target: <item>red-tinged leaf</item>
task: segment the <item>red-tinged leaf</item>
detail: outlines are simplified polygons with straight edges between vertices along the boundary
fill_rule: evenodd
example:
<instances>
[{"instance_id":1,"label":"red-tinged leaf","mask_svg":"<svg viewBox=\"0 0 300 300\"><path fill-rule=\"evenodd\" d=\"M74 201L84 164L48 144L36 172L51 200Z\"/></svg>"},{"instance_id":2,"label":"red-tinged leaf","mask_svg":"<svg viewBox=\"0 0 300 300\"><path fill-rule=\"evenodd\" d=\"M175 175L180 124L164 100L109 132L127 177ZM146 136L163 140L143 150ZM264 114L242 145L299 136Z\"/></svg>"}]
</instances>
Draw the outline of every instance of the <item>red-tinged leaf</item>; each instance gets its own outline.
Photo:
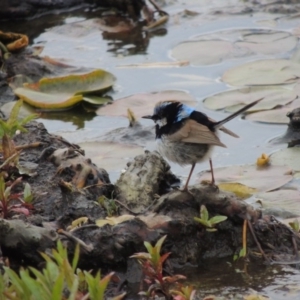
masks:
<instances>
[{"instance_id":1,"label":"red-tinged leaf","mask_svg":"<svg viewBox=\"0 0 300 300\"><path fill-rule=\"evenodd\" d=\"M130 257L130 258L134 258L147 260L151 259L151 258L150 254L141 252L142 253L137 253L131 256Z\"/></svg>"},{"instance_id":2,"label":"red-tinged leaf","mask_svg":"<svg viewBox=\"0 0 300 300\"><path fill-rule=\"evenodd\" d=\"M165 263L164 262L168 257L171 253L172 252L167 252L169 253L165 253L165 254L161 256L160 261L161 264Z\"/></svg>"},{"instance_id":3,"label":"red-tinged leaf","mask_svg":"<svg viewBox=\"0 0 300 300\"><path fill-rule=\"evenodd\" d=\"M172 299L177 300L186 300L184 296L178 295L172 297L174 298Z\"/></svg>"},{"instance_id":4,"label":"red-tinged leaf","mask_svg":"<svg viewBox=\"0 0 300 300\"><path fill-rule=\"evenodd\" d=\"M29 210L27 208L21 207L12 207L14 208L9 208L10 211L13 211L17 213L21 213L26 215L27 217L30 213Z\"/></svg>"},{"instance_id":5,"label":"red-tinged leaf","mask_svg":"<svg viewBox=\"0 0 300 300\"><path fill-rule=\"evenodd\" d=\"M171 283L173 283L179 280L185 280L186 278L186 276L178 274L179 275L169 276L163 277L164 282Z\"/></svg>"}]
</instances>

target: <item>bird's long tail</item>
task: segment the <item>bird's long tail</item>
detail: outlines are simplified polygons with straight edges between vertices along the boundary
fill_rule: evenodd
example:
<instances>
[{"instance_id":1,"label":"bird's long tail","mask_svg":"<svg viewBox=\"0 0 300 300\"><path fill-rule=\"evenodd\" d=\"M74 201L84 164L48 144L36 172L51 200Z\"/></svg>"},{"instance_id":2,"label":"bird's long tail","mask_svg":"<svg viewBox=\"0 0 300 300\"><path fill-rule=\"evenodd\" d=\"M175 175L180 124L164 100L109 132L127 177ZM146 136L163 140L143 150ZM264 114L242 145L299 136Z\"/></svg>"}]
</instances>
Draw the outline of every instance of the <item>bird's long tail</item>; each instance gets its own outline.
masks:
<instances>
[{"instance_id":1,"label":"bird's long tail","mask_svg":"<svg viewBox=\"0 0 300 300\"><path fill-rule=\"evenodd\" d=\"M255 105L259 102L265 98L261 98L245 106L236 112L232 114L224 119L220 121L215 123L214 128L218 129L218 128L222 127L222 125L226 123L236 117L244 112L250 108Z\"/></svg>"}]
</instances>

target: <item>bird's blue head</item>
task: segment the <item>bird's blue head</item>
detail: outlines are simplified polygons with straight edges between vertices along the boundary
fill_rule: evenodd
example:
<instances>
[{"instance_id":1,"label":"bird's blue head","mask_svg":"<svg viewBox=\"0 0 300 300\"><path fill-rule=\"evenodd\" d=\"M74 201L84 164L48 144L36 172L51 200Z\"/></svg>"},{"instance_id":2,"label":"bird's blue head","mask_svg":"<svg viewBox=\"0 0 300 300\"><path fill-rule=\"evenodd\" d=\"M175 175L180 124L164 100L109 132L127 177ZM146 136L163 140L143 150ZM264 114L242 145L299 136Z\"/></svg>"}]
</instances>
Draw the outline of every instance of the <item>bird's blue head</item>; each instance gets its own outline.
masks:
<instances>
[{"instance_id":1,"label":"bird's blue head","mask_svg":"<svg viewBox=\"0 0 300 300\"><path fill-rule=\"evenodd\" d=\"M171 125L172 124L183 121L188 118L189 118L194 109L180 102L174 101L162 101L164 102L160 102L155 106L154 111L152 116L144 116L143 118L151 119L156 123L157 123L161 126L163 126L167 124Z\"/></svg>"}]
</instances>

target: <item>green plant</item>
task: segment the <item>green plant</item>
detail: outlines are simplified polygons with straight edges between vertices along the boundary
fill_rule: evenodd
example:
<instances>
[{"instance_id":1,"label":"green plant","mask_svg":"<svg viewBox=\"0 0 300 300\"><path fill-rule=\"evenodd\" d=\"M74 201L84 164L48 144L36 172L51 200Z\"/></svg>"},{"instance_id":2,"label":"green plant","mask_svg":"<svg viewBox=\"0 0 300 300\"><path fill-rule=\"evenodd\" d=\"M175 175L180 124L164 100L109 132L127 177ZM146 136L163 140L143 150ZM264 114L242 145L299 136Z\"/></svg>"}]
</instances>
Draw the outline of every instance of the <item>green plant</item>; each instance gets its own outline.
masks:
<instances>
[{"instance_id":1,"label":"green plant","mask_svg":"<svg viewBox=\"0 0 300 300\"><path fill-rule=\"evenodd\" d=\"M205 226L207 231L212 232L217 231L217 229L213 227L215 227L215 225L226 220L228 216L224 216L218 215L211 218L209 218L209 214L208 211L204 205L201 205L200 214L200 218L194 217L194 220L200 223L204 226Z\"/></svg>"},{"instance_id":2,"label":"green plant","mask_svg":"<svg viewBox=\"0 0 300 300\"><path fill-rule=\"evenodd\" d=\"M5 135L11 138L16 134L17 130L19 130L22 132L27 132L27 131L23 126L32 120L36 118L36 114L30 115L22 119L18 118L19 114L21 108L23 104L23 101L19 100L20 101L16 101L16 103L13 107L10 114L9 118L5 121L1 119L0 120L0 138L3 138Z\"/></svg>"},{"instance_id":3,"label":"green plant","mask_svg":"<svg viewBox=\"0 0 300 300\"><path fill-rule=\"evenodd\" d=\"M293 222L289 222L290 227L291 227L294 231L299 232L300 228L299 220L297 219L296 218Z\"/></svg>"},{"instance_id":4,"label":"green plant","mask_svg":"<svg viewBox=\"0 0 300 300\"><path fill-rule=\"evenodd\" d=\"M162 255L160 254L162 245L167 236L164 236L158 240L154 247L148 241L144 242L144 244L148 252L148 253L145 252L137 253L131 256L133 258L137 258L142 267L143 272L145 276L145 281L149 287L147 291L140 292L140 295L143 295L147 297L151 297L158 293L164 294L167 299L171 296L169 291L170 285L176 283L178 280L187 278L185 276L181 275L166 276L165 278L163 275L163 265L166 260L171 253L169 252Z\"/></svg>"},{"instance_id":5,"label":"green plant","mask_svg":"<svg viewBox=\"0 0 300 300\"><path fill-rule=\"evenodd\" d=\"M10 114L9 118L5 121L0 118L0 138L3 140L0 146L0 150L3 154L3 161L4 161L0 167L0 169L4 169L8 166L13 166L17 165L19 157L20 151L17 150L13 141L12 138L18 130L24 132L28 131L22 126L24 125L35 118L36 118L36 115L31 115L21 119L18 117L20 109L23 103L19 99L13 107Z\"/></svg>"},{"instance_id":6,"label":"green plant","mask_svg":"<svg viewBox=\"0 0 300 300\"><path fill-rule=\"evenodd\" d=\"M195 290L194 286L190 285L186 286L184 286L181 284L177 284L177 289L171 290L170 291L171 294L174 295L175 295L174 298L176 300L192 300L194 299L196 290Z\"/></svg>"},{"instance_id":7,"label":"green plant","mask_svg":"<svg viewBox=\"0 0 300 300\"><path fill-rule=\"evenodd\" d=\"M118 209L118 208L115 201L106 197L103 195L98 198L98 203L106 210L108 217L112 217L113 216L117 213Z\"/></svg>"},{"instance_id":8,"label":"green plant","mask_svg":"<svg viewBox=\"0 0 300 300\"><path fill-rule=\"evenodd\" d=\"M0 273L0 300L8 299L15 300L21 299L24 300L75 300L79 299L84 300L100 300L104 299L104 294L108 284L113 274L113 272L100 280L100 272L94 277L88 272L77 269L79 257L79 246L77 245L72 262L69 263L67 249L63 247L62 243L58 241L57 246L57 250L53 249L51 256L43 253L41 254L46 263L45 268L41 271L31 267L27 269L21 269L19 274L7 267L4 268L5 272L2 276ZM125 294L110 299L115 300L122 299Z\"/></svg>"},{"instance_id":9,"label":"green plant","mask_svg":"<svg viewBox=\"0 0 300 300\"><path fill-rule=\"evenodd\" d=\"M31 202L33 197L32 197L29 184L25 185L24 194L24 201L21 197L23 193L16 193L12 194L11 189L22 181L22 177L20 177L15 180L8 186L6 186L10 183L4 181L4 177L0 173L0 217L4 218L8 218L10 212L22 213L29 216L29 209L32 208Z\"/></svg>"}]
</instances>

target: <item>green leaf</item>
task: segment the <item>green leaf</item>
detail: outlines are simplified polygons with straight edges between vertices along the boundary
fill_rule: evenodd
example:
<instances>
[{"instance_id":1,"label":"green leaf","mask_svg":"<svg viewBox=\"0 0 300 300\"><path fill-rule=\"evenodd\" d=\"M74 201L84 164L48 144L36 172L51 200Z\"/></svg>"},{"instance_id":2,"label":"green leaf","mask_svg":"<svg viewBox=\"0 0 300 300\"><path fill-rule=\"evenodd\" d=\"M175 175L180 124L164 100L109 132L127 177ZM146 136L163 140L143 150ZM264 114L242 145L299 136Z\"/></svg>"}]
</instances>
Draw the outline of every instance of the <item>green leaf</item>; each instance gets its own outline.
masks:
<instances>
[{"instance_id":1,"label":"green leaf","mask_svg":"<svg viewBox=\"0 0 300 300\"><path fill-rule=\"evenodd\" d=\"M152 247L152 246L149 242L145 241L144 244L144 245L146 248L149 254L152 256L154 247Z\"/></svg>"},{"instance_id":2,"label":"green leaf","mask_svg":"<svg viewBox=\"0 0 300 300\"><path fill-rule=\"evenodd\" d=\"M102 93L111 88L116 78L110 73L100 69L84 74L73 75L75 74L53 78L44 78L39 81L40 82L24 84L24 87L15 88L14 93L21 99L33 106L44 109L49 109L53 110L70 108L79 102L83 100L83 94L97 93ZM94 99L90 98L90 95L85 95L86 101L91 102L94 104L102 104L107 102L106 100Z\"/></svg>"},{"instance_id":3,"label":"green leaf","mask_svg":"<svg viewBox=\"0 0 300 300\"><path fill-rule=\"evenodd\" d=\"M69 300L76 300L77 293L79 288L79 280L75 275L72 287L70 289L70 293L68 299Z\"/></svg>"},{"instance_id":4,"label":"green leaf","mask_svg":"<svg viewBox=\"0 0 300 300\"><path fill-rule=\"evenodd\" d=\"M204 205L201 205L200 214L201 219L205 221L206 221L210 218L209 217L208 211Z\"/></svg>"},{"instance_id":5,"label":"green leaf","mask_svg":"<svg viewBox=\"0 0 300 300\"><path fill-rule=\"evenodd\" d=\"M246 255L246 248L242 248L239 253L239 257L245 257Z\"/></svg>"},{"instance_id":6,"label":"green leaf","mask_svg":"<svg viewBox=\"0 0 300 300\"><path fill-rule=\"evenodd\" d=\"M7 121L8 126L10 126L18 121L18 117L20 109L23 103L24 102L20 100L18 101L17 101L15 105L13 107L8 120Z\"/></svg>"},{"instance_id":7,"label":"green leaf","mask_svg":"<svg viewBox=\"0 0 300 300\"><path fill-rule=\"evenodd\" d=\"M24 194L24 201L27 203L31 203L33 199L33 196L31 192L31 185L30 187L29 183L25 183Z\"/></svg>"},{"instance_id":8,"label":"green leaf","mask_svg":"<svg viewBox=\"0 0 300 300\"><path fill-rule=\"evenodd\" d=\"M218 215L213 217L209 220L212 225L212 226L221 222L225 221L227 218L227 216L224 216Z\"/></svg>"},{"instance_id":9,"label":"green leaf","mask_svg":"<svg viewBox=\"0 0 300 300\"><path fill-rule=\"evenodd\" d=\"M83 100L91 104L97 105L101 105L105 104L110 101L111 101L111 98L107 97L103 97L92 95L83 95Z\"/></svg>"},{"instance_id":10,"label":"green leaf","mask_svg":"<svg viewBox=\"0 0 300 300\"><path fill-rule=\"evenodd\" d=\"M78 264L80 252L80 248L78 243L75 248L74 256L72 262L72 267L74 273Z\"/></svg>"},{"instance_id":11,"label":"green leaf","mask_svg":"<svg viewBox=\"0 0 300 300\"><path fill-rule=\"evenodd\" d=\"M194 217L194 220L200 223L204 226L206 227L210 227L210 223L206 220L204 220L200 218Z\"/></svg>"},{"instance_id":12,"label":"green leaf","mask_svg":"<svg viewBox=\"0 0 300 300\"><path fill-rule=\"evenodd\" d=\"M20 273L20 277L26 286L30 291L32 296L33 296L33 299L50 299L50 295L51 295L50 291L46 289L38 282L34 279L30 277L28 270L21 270Z\"/></svg>"},{"instance_id":13,"label":"green leaf","mask_svg":"<svg viewBox=\"0 0 300 300\"><path fill-rule=\"evenodd\" d=\"M57 278L55 282L54 283L52 291L51 299L54 300L60 299L62 298L62 294L64 286L64 275L62 272Z\"/></svg>"}]
</instances>

